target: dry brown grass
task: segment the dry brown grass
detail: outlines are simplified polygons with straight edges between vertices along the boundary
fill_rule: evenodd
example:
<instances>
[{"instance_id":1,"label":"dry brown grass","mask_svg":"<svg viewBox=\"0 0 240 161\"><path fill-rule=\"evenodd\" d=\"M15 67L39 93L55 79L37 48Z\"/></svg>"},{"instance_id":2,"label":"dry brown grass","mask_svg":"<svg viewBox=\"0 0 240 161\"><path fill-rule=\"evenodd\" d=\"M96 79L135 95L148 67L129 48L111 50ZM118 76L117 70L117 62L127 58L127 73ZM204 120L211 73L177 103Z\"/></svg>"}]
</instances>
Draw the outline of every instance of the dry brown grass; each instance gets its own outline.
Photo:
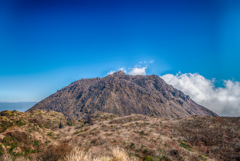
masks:
<instances>
[{"instance_id":1,"label":"dry brown grass","mask_svg":"<svg viewBox=\"0 0 240 161\"><path fill-rule=\"evenodd\" d=\"M0 159L2 161L12 161L12 157L8 154L5 154L1 156Z\"/></svg>"},{"instance_id":2,"label":"dry brown grass","mask_svg":"<svg viewBox=\"0 0 240 161\"><path fill-rule=\"evenodd\" d=\"M30 160L23 157L15 158L14 159L11 155L7 154L3 154L5 155L0 156L0 161L14 161L12 160L17 161L30 161Z\"/></svg>"},{"instance_id":3,"label":"dry brown grass","mask_svg":"<svg viewBox=\"0 0 240 161\"><path fill-rule=\"evenodd\" d=\"M40 153L40 155L38 155L38 159L36 160L41 161L55 161L64 159L65 156L69 155L73 148L72 146L66 143L62 143L64 144L56 145L55 146L53 145L49 146L44 152Z\"/></svg>"},{"instance_id":4,"label":"dry brown grass","mask_svg":"<svg viewBox=\"0 0 240 161\"><path fill-rule=\"evenodd\" d=\"M98 156L99 154L103 154L110 151L116 147L120 147L124 149L129 156L136 156L138 159L143 160L147 157L151 157L153 161L154 160L193 160L190 158L196 158L200 159L196 152L189 153L186 149L181 147L177 141L170 138L170 134L169 127L164 124L159 123L165 121L162 119L150 117L146 119L144 115L133 115L122 117L116 117L112 119L108 119L104 120L104 118L109 118L110 114L102 113L93 119L94 125L89 126L88 130L73 137L70 143L76 146L80 146L83 148L90 149L93 156ZM175 149L174 154L171 150ZM168 119L165 123L169 123Z\"/></svg>"},{"instance_id":5,"label":"dry brown grass","mask_svg":"<svg viewBox=\"0 0 240 161\"><path fill-rule=\"evenodd\" d=\"M63 148L63 146L59 147L53 150L47 149L51 151L45 151L44 154L40 155L38 159L36 160L41 161L138 161L138 159L133 157L129 157L127 153L124 150L117 147L112 150L112 156L106 156L92 157L91 151L89 151L87 152L82 149L78 148L75 148L70 151L69 152L69 147ZM1 160L2 161L12 161L12 159L10 155L5 155L0 158ZM19 158L15 161L28 161L28 159L23 158ZM68 149L67 152L66 154L66 149Z\"/></svg>"},{"instance_id":6,"label":"dry brown grass","mask_svg":"<svg viewBox=\"0 0 240 161\"><path fill-rule=\"evenodd\" d=\"M19 127L15 126L6 128L0 137L2 143L1 136L5 136L12 138L7 146L12 146L11 143L18 142L18 146L22 149L28 147L36 151L25 156L27 160L30 156L34 160L52 161L63 160L75 160L87 158L92 160L101 161L98 159L114 161L124 160L124 156L126 161L136 159L141 160L160 161L189 161L212 160L218 161L225 160L238 161L240 150L240 118L208 117L198 117L175 119L168 119L153 117L148 117L146 120L144 115L132 115L120 117L112 114L104 113L94 114L90 122L78 122L76 126L66 126L60 129L42 128L38 125L40 123L35 120ZM31 119L36 114L38 119L45 116L40 116L41 112L36 113L32 115ZM51 113L51 117L54 121L55 114ZM2 119L6 122L7 117ZM10 148L5 151L11 152ZM39 141L37 146L35 141ZM14 158L19 160L19 156ZM50 136L51 131L54 135Z\"/></svg>"},{"instance_id":7,"label":"dry brown grass","mask_svg":"<svg viewBox=\"0 0 240 161\"><path fill-rule=\"evenodd\" d=\"M69 155L68 155L63 159L58 161L137 161L137 159L133 157L129 157L127 153L124 150L117 147L112 150L112 156L106 156L92 157L91 151L86 152L83 150L79 148L74 148Z\"/></svg>"},{"instance_id":8,"label":"dry brown grass","mask_svg":"<svg viewBox=\"0 0 240 161\"><path fill-rule=\"evenodd\" d=\"M240 117L204 117L198 116L190 119L184 119L174 124L169 124L169 128L173 129L171 134L175 137L181 137L180 140L188 143L190 148L198 150L200 154L220 160L229 161L240 161Z\"/></svg>"}]
</instances>

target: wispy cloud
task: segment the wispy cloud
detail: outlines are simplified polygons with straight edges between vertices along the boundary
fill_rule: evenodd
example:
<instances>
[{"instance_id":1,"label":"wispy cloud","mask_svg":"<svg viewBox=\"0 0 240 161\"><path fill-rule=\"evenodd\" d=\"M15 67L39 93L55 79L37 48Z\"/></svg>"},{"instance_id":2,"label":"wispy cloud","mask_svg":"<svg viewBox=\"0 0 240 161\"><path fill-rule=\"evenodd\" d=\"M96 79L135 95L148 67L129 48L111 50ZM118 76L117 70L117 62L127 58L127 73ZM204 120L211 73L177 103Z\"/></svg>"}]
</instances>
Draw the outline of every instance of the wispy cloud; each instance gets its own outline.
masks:
<instances>
[{"instance_id":1,"label":"wispy cloud","mask_svg":"<svg viewBox=\"0 0 240 161\"><path fill-rule=\"evenodd\" d=\"M118 70L120 70L124 72L126 75L127 72L125 68L123 67Z\"/></svg>"},{"instance_id":2,"label":"wispy cloud","mask_svg":"<svg viewBox=\"0 0 240 161\"><path fill-rule=\"evenodd\" d=\"M118 69L122 71L126 74L133 75L146 75L146 72L147 66L143 67L140 66L142 65L136 65L132 68L128 68L128 72L124 67ZM106 74L109 75L116 73L115 72L117 71L111 71Z\"/></svg>"},{"instance_id":3,"label":"wispy cloud","mask_svg":"<svg viewBox=\"0 0 240 161\"><path fill-rule=\"evenodd\" d=\"M143 67L143 63L146 64L147 62L148 61L144 61L142 62L140 62L137 64L132 68L133 67L128 67L127 69L123 67L119 68L118 71L120 70L124 72L125 74L134 75L146 75L146 72L147 66L145 64L143 68L142 65ZM108 75L112 74L116 72L115 70L111 71L106 74ZM150 63L154 62L152 61L154 60L150 61Z\"/></svg>"},{"instance_id":4,"label":"wispy cloud","mask_svg":"<svg viewBox=\"0 0 240 161\"><path fill-rule=\"evenodd\" d=\"M117 71L111 71L106 74L109 75L110 75L116 72Z\"/></svg>"},{"instance_id":5,"label":"wispy cloud","mask_svg":"<svg viewBox=\"0 0 240 161\"><path fill-rule=\"evenodd\" d=\"M197 103L206 107L220 115L225 116L239 116L240 114L240 82L235 81L227 80L224 81L224 88L218 87L217 89L214 84L215 79L210 80L206 78L199 74L195 73L194 74L190 73L184 74L179 73L175 75L171 74L167 74L160 77L167 81L165 82L180 90L191 97Z\"/></svg>"},{"instance_id":6,"label":"wispy cloud","mask_svg":"<svg viewBox=\"0 0 240 161\"><path fill-rule=\"evenodd\" d=\"M152 60L148 63L153 63L155 61Z\"/></svg>"},{"instance_id":7,"label":"wispy cloud","mask_svg":"<svg viewBox=\"0 0 240 161\"><path fill-rule=\"evenodd\" d=\"M130 72L128 73L131 75L146 75L146 72L147 66L145 67L136 67L132 68Z\"/></svg>"},{"instance_id":8,"label":"wispy cloud","mask_svg":"<svg viewBox=\"0 0 240 161\"><path fill-rule=\"evenodd\" d=\"M127 71L124 67L122 67L117 70L119 71L120 70L124 72L126 75ZM111 71L106 74L109 75L116 73L115 72L117 71Z\"/></svg>"}]
</instances>

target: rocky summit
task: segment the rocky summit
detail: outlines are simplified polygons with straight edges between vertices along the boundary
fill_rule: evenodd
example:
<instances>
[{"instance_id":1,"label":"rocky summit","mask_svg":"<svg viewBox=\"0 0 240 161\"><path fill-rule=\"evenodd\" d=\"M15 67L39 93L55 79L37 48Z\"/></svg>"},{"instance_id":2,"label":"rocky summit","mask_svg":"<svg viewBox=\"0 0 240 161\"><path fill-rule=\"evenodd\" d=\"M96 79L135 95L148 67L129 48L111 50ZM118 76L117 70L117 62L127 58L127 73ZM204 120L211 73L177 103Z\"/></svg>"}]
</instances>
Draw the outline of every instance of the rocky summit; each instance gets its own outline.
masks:
<instances>
[{"instance_id":1,"label":"rocky summit","mask_svg":"<svg viewBox=\"0 0 240 161\"><path fill-rule=\"evenodd\" d=\"M139 75L136 76L128 75L120 71L102 78L82 79L74 82L41 101L27 111L32 111L36 109L45 110L51 110L63 113L68 118L80 120L82 119L86 120L95 113L100 112L112 113L116 115L123 116L134 114L140 114L150 116L158 116L164 118L171 118L188 117L192 115L213 116L218 116L215 113L191 100L189 96L167 84L163 79L156 75L149 75L145 76Z\"/></svg>"}]
</instances>

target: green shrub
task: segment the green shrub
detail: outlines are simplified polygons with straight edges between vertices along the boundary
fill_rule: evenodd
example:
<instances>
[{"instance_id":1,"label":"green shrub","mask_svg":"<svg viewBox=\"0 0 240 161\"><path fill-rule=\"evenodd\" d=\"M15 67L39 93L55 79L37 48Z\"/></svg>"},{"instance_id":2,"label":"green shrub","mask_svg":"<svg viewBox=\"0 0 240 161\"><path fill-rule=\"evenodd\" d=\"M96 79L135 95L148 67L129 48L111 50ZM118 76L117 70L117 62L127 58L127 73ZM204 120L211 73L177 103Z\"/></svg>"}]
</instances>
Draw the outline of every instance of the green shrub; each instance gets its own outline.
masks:
<instances>
[{"instance_id":1,"label":"green shrub","mask_svg":"<svg viewBox=\"0 0 240 161\"><path fill-rule=\"evenodd\" d=\"M205 155L200 155L201 160L208 160L208 157L204 156Z\"/></svg>"},{"instance_id":2,"label":"green shrub","mask_svg":"<svg viewBox=\"0 0 240 161\"><path fill-rule=\"evenodd\" d=\"M140 157L140 155L139 154L135 154L136 157Z\"/></svg>"},{"instance_id":3,"label":"green shrub","mask_svg":"<svg viewBox=\"0 0 240 161\"><path fill-rule=\"evenodd\" d=\"M25 156L26 156L32 152L33 151L29 148L25 150Z\"/></svg>"},{"instance_id":4,"label":"green shrub","mask_svg":"<svg viewBox=\"0 0 240 161\"><path fill-rule=\"evenodd\" d=\"M146 148L147 149L144 149L143 153L146 153L150 151Z\"/></svg>"},{"instance_id":5,"label":"green shrub","mask_svg":"<svg viewBox=\"0 0 240 161\"><path fill-rule=\"evenodd\" d=\"M16 157L24 155L21 153L16 153L14 152L10 154L14 156ZM14 159L14 158L13 157L13 159Z\"/></svg>"},{"instance_id":6,"label":"green shrub","mask_svg":"<svg viewBox=\"0 0 240 161\"><path fill-rule=\"evenodd\" d=\"M71 121L69 120L68 119L67 123L70 127L71 125Z\"/></svg>"},{"instance_id":7,"label":"green shrub","mask_svg":"<svg viewBox=\"0 0 240 161\"><path fill-rule=\"evenodd\" d=\"M47 146L48 144L48 143L52 142L49 140L45 142L46 144Z\"/></svg>"},{"instance_id":8,"label":"green shrub","mask_svg":"<svg viewBox=\"0 0 240 161\"><path fill-rule=\"evenodd\" d=\"M73 120L68 120L67 123L69 126L75 126L75 121Z\"/></svg>"},{"instance_id":9,"label":"green shrub","mask_svg":"<svg viewBox=\"0 0 240 161\"><path fill-rule=\"evenodd\" d=\"M153 161L152 157L148 155L143 159L146 161Z\"/></svg>"},{"instance_id":10,"label":"green shrub","mask_svg":"<svg viewBox=\"0 0 240 161\"><path fill-rule=\"evenodd\" d=\"M184 148L188 148L189 146L190 145L184 142L183 142L179 145Z\"/></svg>"},{"instance_id":11,"label":"green shrub","mask_svg":"<svg viewBox=\"0 0 240 161\"><path fill-rule=\"evenodd\" d=\"M49 131L48 136L52 136L50 137L54 136L54 133L52 132L50 132Z\"/></svg>"},{"instance_id":12,"label":"green shrub","mask_svg":"<svg viewBox=\"0 0 240 161\"><path fill-rule=\"evenodd\" d=\"M80 132L81 131L77 131L73 134L79 134Z\"/></svg>"},{"instance_id":13,"label":"green shrub","mask_svg":"<svg viewBox=\"0 0 240 161\"><path fill-rule=\"evenodd\" d=\"M193 151L189 148L190 146L190 145L184 142L183 142L179 145L189 151Z\"/></svg>"},{"instance_id":14,"label":"green shrub","mask_svg":"<svg viewBox=\"0 0 240 161\"><path fill-rule=\"evenodd\" d=\"M34 147L35 146L39 146L39 142L36 140L34 141L33 142Z\"/></svg>"},{"instance_id":15,"label":"green shrub","mask_svg":"<svg viewBox=\"0 0 240 161\"><path fill-rule=\"evenodd\" d=\"M5 145L10 145L10 143L12 140L12 138L7 136L8 137L4 137L2 143Z\"/></svg>"},{"instance_id":16,"label":"green shrub","mask_svg":"<svg viewBox=\"0 0 240 161\"><path fill-rule=\"evenodd\" d=\"M168 158L164 155L163 154L162 159L166 159Z\"/></svg>"},{"instance_id":17,"label":"green shrub","mask_svg":"<svg viewBox=\"0 0 240 161\"><path fill-rule=\"evenodd\" d=\"M25 124L27 123L23 120L18 120L17 122L16 120L16 125L19 126L27 125Z\"/></svg>"},{"instance_id":18,"label":"green shrub","mask_svg":"<svg viewBox=\"0 0 240 161\"><path fill-rule=\"evenodd\" d=\"M136 144L133 143L131 143L130 148L131 148Z\"/></svg>"},{"instance_id":19,"label":"green shrub","mask_svg":"<svg viewBox=\"0 0 240 161\"><path fill-rule=\"evenodd\" d=\"M0 150L0 155L1 157L4 153L4 151Z\"/></svg>"},{"instance_id":20,"label":"green shrub","mask_svg":"<svg viewBox=\"0 0 240 161\"><path fill-rule=\"evenodd\" d=\"M10 150L12 150L16 148L17 148L18 144L17 142L14 142L10 144L11 148Z\"/></svg>"}]
</instances>

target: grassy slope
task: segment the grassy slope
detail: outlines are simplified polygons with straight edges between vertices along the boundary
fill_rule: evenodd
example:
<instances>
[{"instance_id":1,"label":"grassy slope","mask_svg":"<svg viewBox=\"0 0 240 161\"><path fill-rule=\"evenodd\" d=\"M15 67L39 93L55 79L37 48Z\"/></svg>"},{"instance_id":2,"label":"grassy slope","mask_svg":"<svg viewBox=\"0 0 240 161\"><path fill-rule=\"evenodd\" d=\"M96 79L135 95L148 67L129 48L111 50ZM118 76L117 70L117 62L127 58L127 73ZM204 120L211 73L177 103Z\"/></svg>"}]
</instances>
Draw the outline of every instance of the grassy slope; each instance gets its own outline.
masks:
<instances>
[{"instance_id":1,"label":"grassy slope","mask_svg":"<svg viewBox=\"0 0 240 161\"><path fill-rule=\"evenodd\" d=\"M90 150L91 157L113 156L113 149L119 148L124 149L124 153L128 154L129 159L142 160L186 160L200 160L230 160L228 161L240 160L239 150L240 132L240 118L214 117L202 117L198 116L189 118L173 119L164 119L157 117L147 117L140 115L132 115L121 117L112 114L102 113L95 114L90 121L84 124L80 121L74 126L66 126L60 129L56 128L60 121L58 114L54 112L54 116L50 114L42 114L47 116L42 122L51 118L54 120L51 127L44 127L36 126L44 134L41 134L43 138L35 138L42 144L38 147L34 146L34 140L31 144L31 148L36 150L38 148L42 149L27 155L38 160L46 160L50 161L57 160L64 160L65 157L80 155L75 149L80 149L83 153ZM30 122L21 126L22 131L31 129L29 126ZM12 127L0 134L6 136ZM39 111L35 114L31 114L35 117L39 115ZM37 130L33 137L37 137ZM52 143L46 144L48 140ZM49 125L45 123L44 126ZM14 126L16 129L18 126Z\"/></svg>"},{"instance_id":2,"label":"grassy slope","mask_svg":"<svg viewBox=\"0 0 240 161\"><path fill-rule=\"evenodd\" d=\"M32 158L32 159L36 158L36 154L41 152L47 147L52 144L56 144L59 143L51 140L54 140L54 129L58 128L61 119L62 124L68 123L63 114L54 112L55 111L45 112L37 110L31 113L27 112L24 113L16 111L2 111L0 114L0 133L1 131L0 138L0 154L4 155L8 153L14 158Z\"/></svg>"}]
</instances>

